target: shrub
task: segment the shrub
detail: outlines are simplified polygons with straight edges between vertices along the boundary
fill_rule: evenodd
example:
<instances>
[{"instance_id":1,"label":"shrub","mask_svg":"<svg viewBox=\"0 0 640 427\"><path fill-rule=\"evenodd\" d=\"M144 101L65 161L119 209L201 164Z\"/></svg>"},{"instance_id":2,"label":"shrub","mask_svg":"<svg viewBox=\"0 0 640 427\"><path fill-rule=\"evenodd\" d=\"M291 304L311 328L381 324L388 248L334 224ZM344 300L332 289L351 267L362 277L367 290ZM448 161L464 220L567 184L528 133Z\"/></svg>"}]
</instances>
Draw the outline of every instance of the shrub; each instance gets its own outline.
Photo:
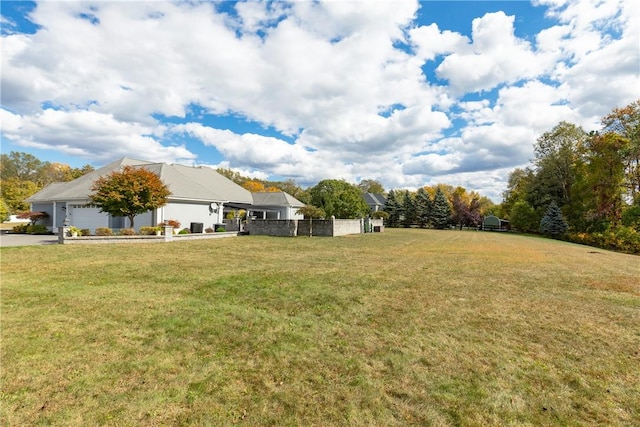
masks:
<instances>
[{"instance_id":1,"label":"shrub","mask_svg":"<svg viewBox=\"0 0 640 427\"><path fill-rule=\"evenodd\" d=\"M26 234L27 232L27 224L19 224L15 226L14 226L12 230L14 234Z\"/></svg>"},{"instance_id":2,"label":"shrub","mask_svg":"<svg viewBox=\"0 0 640 427\"><path fill-rule=\"evenodd\" d=\"M162 228L158 226L154 227L155 226L144 226L140 228L140 234L143 235L156 235L158 231L162 231Z\"/></svg>"},{"instance_id":3,"label":"shrub","mask_svg":"<svg viewBox=\"0 0 640 427\"><path fill-rule=\"evenodd\" d=\"M376 219L382 219L386 221L389 217L389 213L384 211L376 211L371 214L371 218Z\"/></svg>"},{"instance_id":4,"label":"shrub","mask_svg":"<svg viewBox=\"0 0 640 427\"><path fill-rule=\"evenodd\" d=\"M568 236L568 239L573 242L602 248L630 253L635 253L640 254L640 233L631 227L620 226L618 228L601 232L587 233L573 233Z\"/></svg>"},{"instance_id":5,"label":"shrub","mask_svg":"<svg viewBox=\"0 0 640 427\"><path fill-rule=\"evenodd\" d=\"M205 233L213 233L214 231L214 229L210 227L209 227L205 229Z\"/></svg>"},{"instance_id":6,"label":"shrub","mask_svg":"<svg viewBox=\"0 0 640 427\"><path fill-rule=\"evenodd\" d=\"M45 225L41 224L29 224L26 228L26 233L29 234L41 235L46 234L51 234L51 233Z\"/></svg>"},{"instance_id":7,"label":"shrub","mask_svg":"<svg viewBox=\"0 0 640 427\"><path fill-rule=\"evenodd\" d=\"M219 232L224 232L227 230L223 227L219 227L214 231Z\"/></svg>"},{"instance_id":8,"label":"shrub","mask_svg":"<svg viewBox=\"0 0 640 427\"><path fill-rule=\"evenodd\" d=\"M124 228L120 230L119 234L122 236L131 236L136 235L136 233L135 229L131 228Z\"/></svg>"},{"instance_id":9,"label":"shrub","mask_svg":"<svg viewBox=\"0 0 640 427\"><path fill-rule=\"evenodd\" d=\"M181 230L180 230L178 234L190 234L190 230L189 228L185 228Z\"/></svg>"},{"instance_id":10,"label":"shrub","mask_svg":"<svg viewBox=\"0 0 640 427\"><path fill-rule=\"evenodd\" d=\"M80 236L90 236L91 234L91 233L89 229L81 229L79 233Z\"/></svg>"},{"instance_id":11,"label":"shrub","mask_svg":"<svg viewBox=\"0 0 640 427\"><path fill-rule=\"evenodd\" d=\"M100 228L96 228L95 232L96 236L112 236L114 235L113 230L107 227L98 227Z\"/></svg>"},{"instance_id":12,"label":"shrub","mask_svg":"<svg viewBox=\"0 0 640 427\"><path fill-rule=\"evenodd\" d=\"M73 235L75 233L76 235L80 235L81 230L78 228L74 226L70 226L68 231L70 235Z\"/></svg>"}]
</instances>

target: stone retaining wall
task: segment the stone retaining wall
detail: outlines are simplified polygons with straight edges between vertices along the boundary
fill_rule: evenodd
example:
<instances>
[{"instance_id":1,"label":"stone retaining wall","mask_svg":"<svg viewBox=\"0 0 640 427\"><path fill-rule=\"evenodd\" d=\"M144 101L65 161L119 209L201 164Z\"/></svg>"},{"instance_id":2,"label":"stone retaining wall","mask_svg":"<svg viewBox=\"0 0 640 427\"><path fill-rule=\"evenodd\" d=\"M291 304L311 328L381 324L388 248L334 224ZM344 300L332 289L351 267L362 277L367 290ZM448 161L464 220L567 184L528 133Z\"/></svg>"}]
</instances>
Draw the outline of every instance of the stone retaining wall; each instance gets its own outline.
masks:
<instances>
[{"instance_id":1,"label":"stone retaining wall","mask_svg":"<svg viewBox=\"0 0 640 427\"><path fill-rule=\"evenodd\" d=\"M164 234L159 236L144 235L122 236L83 236L73 237L69 236L69 227L59 227L58 232L58 244L92 244L115 243L156 243L173 242L195 240L233 237L238 236L238 232L195 233L189 234L173 234L173 227L164 227Z\"/></svg>"},{"instance_id":2,"label":"stone retaining wall","mask_svg":"<svg viewBox=\"0 0 640 427\"><path fill-rule=\"evenodd\" d=\"M357 234L365 232L384 231L383 220L365 219L340 219L318 220L270 220L256 219L248 222L245 229L249 234L254 235L284 236L288 237L299 236L339 236L351 234Z\"/></svg>"}]
</instances>

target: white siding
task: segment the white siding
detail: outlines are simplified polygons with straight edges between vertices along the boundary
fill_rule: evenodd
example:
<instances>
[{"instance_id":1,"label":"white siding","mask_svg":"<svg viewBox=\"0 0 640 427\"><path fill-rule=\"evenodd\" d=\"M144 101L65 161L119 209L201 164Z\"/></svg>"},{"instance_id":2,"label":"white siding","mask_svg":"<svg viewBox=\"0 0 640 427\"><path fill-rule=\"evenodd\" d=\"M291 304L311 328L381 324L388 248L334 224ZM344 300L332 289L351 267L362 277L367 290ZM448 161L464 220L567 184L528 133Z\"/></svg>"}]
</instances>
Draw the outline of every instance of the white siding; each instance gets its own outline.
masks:
<instances>
[{"instance_id":1,"label":"white siding","mask_svg":"<svg viewBox=\"0 0 640 427\"><path fill-rule=\"evenodd\" d=\"M218 212L211 212L208 204L180 203L172 202L160 209L158 213L158 222L172 219L181 222L181 228L190 228L191 222L203 224L203 230L209 227L215 228L215 224L222 224L224 217L222 213L223 209L218 209Z\"/></svg>"},{"instance_id":2,"label":"white siding","mask_svg":"<svg viewBox=\"0 0 640 427\"><path fill-rule=\"evenodd\" d=\"M89 229L91 233L94 233L96 228L103 227L108 227L108 214L99 212L99 208L95 207L87 207L83 205L78 205L70 204L67 208L70 224L80 229Z\"/></svg>"}]
</instances>

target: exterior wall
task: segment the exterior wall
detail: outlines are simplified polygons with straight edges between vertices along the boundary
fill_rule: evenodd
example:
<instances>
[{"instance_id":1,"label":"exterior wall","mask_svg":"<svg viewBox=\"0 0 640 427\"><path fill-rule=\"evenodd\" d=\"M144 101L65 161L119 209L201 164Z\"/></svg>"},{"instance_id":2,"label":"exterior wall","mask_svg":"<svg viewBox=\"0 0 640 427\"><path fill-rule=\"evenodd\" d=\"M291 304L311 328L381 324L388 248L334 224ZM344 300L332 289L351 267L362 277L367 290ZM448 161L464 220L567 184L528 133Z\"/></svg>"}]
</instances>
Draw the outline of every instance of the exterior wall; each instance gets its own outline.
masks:
<instances>
[{"instance_id":1,"label":"exterior wall","mask_svg":"<svg viewBox=\"0 0 640 427\"><path fill-rule=\"evenodd\" d=\"M165 227L162 236L148 236L144 235L126 236L91 236L69 237L69 227L58 227L58 244L103 244L126 243L158 243L186 241L192 240L213 239L232 237L238 236L238 232L212 233L194 234L174 235L172 227Z\"/></svg>"},{"instance_id":2,"label":"exterior wall","mask_svg":"<svg viewBox=\"0 0 640 427\"><path fill-rule=\"evenodd\" d=\"M88 229L93 233L97 227L108 227L109 221L109 214L99 212L99 208L93 207L77 207L80 206L84 206L84 204L76 203L71 203L67 205L67 213L71 225L81 229Z\"/></svg>"},{"instance_id":3,"label":"exterior wall","mask_svg":"<svg viewBox=\"0 0 640 427\"><path fill-rule=\"evenodd\" d=\"M36 222L39 224L42 224L50 228L54 227L53 226L54 216L54 210L53 203L32 203L31 206L31 211L46 212L49 216Z\"/></svg>"},{"instance_id":4,"label":"exterior wall","mask_svg":"<svg viewBox=\"0 0 640 427\"><path fill-rule=\"evenodd\" d=\"M356 234L364 232L363 224L363 220L359 219L353 219L349 220L345 219L335 220L333 226L333 236L338 236L352 234Z\"/></svg>"},{"instance_id":5,"label":"exterior wall","mask_svg":"<svg viewBox=\"0 0 640 427\"><path fill-rule=\"evenodd\" d=\"M223 224L223 209L218 209L218 212L211 212L209 203L195 204L197 203L184 203L172 202L157 210L157 223L167 220L174 219L181 223L181 228L190 228L191 223L203 223L203 230L210 227L216 229L215 224Z\"/></svg>"},{"instance_id":6,"label":"exterior wall","mask_svg":"<svg viewBox=\"0 0 640 427\"><path fill-rule=\"evenodd\" d=\"M298 236L309 236L310 234L309 227L311 227L312 235L315 236L333 236L333 220L321 220L315 219L313 220L302 220L298 221ZM342 220L336 220L337 222Z\"/></svg>"},{"instance_id":7,"label":"exterior wall","mask_svg":"<svg viewBox=\"0 0 640 427\"><path fill-rule=\"evenodd\" d=\"M286 207L286 215L288 215L284 218L289 219L302 220L304 219L304 215L296 213L297 212L299 208L292 207L288 207L287 209Z\"/></svg>"},{"instance_id":8,"label":"exterior wall","mask_svg":"<svg viewBox=\"0 0 640 427\"><path fill-rule=\"evenodd\" d=\"M55 222L53 225L54 228L62 227L64 225L64 221L66 217L66 203L64 202L56 202L55 205L55 211L56 213L55 218Z\"/></svg>"},{"instance_id":9,"label":"exterior wall","mask_svg":"<svg viewBox=\"0 0 640 427\"><path fill-rule=\"evenodd\" d=\"M296 236L298 231L298 221L294 220L260 220L256 219L248 222L245 229L252 235L284 236L289 237Z\"/></svg>"},{"instance_id":10,"label":"exterior wall","mask_svg":"<svg viewBox=\"0 0 640 427\"><path fill-rule=\"evenodd\" d=\"M252 235L287 236L310 236L310 227L314 236L339 236L351 234L359 234L365 232L363 219L342 219L320 220L270 220L256 219L248 222L245 229ZM366 232L373 231L375 226L380 231L384 231L383 220L370 220L370 227Z\"/></svg>"}]
</instances>

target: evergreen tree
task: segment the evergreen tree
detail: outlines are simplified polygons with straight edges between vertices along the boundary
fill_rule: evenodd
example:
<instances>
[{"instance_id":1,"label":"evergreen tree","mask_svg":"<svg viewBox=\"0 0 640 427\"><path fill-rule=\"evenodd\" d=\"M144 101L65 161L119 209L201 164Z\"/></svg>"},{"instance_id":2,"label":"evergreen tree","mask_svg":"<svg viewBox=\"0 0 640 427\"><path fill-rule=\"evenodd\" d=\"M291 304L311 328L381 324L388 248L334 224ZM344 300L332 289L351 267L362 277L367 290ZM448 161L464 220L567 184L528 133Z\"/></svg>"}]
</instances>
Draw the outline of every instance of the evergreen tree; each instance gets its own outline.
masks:
<instances>
[{"instance_id":1,"label":"evergreen tree","mask_svg":"<svg viewBox=\"0 0 640 427\"><path fill-rule=\"evenodd\" d=\"M553 237L558 237L566 233L568 227L566 222L559 207L555 202L551 202L551 203L547 209L545 214L540 223L540 230L543 234L550 235Z\"/></svg>"},{"instance_id":2,"label":"evergreen tree","mask_svg":"<svg viewBox=\"0 0 640 427\"><path fill-rule=\"evenodd\" d=\"M389 227L397 227L400 217L400 207L394 190L391 190L387 196L387 200L385 204L384 211L388 213L389 215L386 225Z\"/></svg>"},{"instance_id":3,"label":"evergreen tree","mask_svg":"<svg viewBox=\"0 0 640 427\"><path fill-rule=\"evenodd\" d=\"M451 209L448 201L446 197L440 188L438 188L435 195L433 205L433 209L431 215L431 221L435 228L441 229L446 228L449 222L451 215Z\"/></svg>"},{"instance_id":4,"label":"evergreen tree","mask_svg":"<svg viewBox=\"0 0 640 427\"><path fill-rule=\"evenodd\" d=\"M407 228L411 226L415 221L416 217L416 213L415 204L411 194L408 190L404 192L401 204L401 210L402 222L403 226Z\"/></svg>"},{"instance_id":5,"label":"evergreen tree","mask_svg":"<svg viewBox=\"0 0 640 427\"><path fill-rule=\"evenodd\" d=\"M420 227L425 227L429 225L430 221L430 217L433 206L433 202L428 194L424 188L419 188L416 193L415 202L416 219L417 223Z\"/></svg>"}]
</instances>

